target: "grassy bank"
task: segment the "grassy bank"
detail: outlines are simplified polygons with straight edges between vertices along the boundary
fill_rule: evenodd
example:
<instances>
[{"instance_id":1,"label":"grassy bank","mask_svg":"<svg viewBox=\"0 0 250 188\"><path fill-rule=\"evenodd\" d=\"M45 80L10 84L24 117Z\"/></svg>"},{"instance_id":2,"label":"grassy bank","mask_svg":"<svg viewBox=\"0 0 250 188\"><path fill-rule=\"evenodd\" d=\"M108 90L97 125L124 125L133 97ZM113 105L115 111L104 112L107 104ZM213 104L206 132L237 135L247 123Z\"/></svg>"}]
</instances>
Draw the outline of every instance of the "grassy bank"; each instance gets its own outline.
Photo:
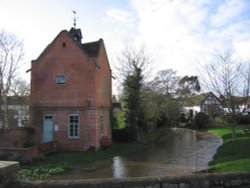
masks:
<instances>
[{"instance_id":1,"label":"grassy bank","mask_svg":"<svg viewBox=\"0 0 250 188\"><path fill-rule=\"evenodd\" d=\"M232 139L231 128L227 128L223 127L224 128L213 128L209 129L209 132L217 135L222 137L223 139L223 145L219 147L218 151L214 157L213 161L211 161L209 165L213 169L217 172L227 172L246 171L250 171L250 135L243 134L242 132L242 128L237 128L236 132L237 136L237 140L236 141L232 141Z\"/></svg>"},{"instance_id":2,"label":"grassy bank","mask_svg":"<svg viewBox=\"0 0 250 188\"><path fill-rule=\"evenodd\" d=\"M47 156L45 160L35 164L22 166L19 172L20 179L27 180L42 179L46 179L48 176L62 173L67 170L71 169L73 165L82 164L92 162L98 160L115 157L116 156L120 156L129 155L134 153L144 148L145 145L138 143L123 143L119 144L115 144L109 148L105 150L96 151L70 152L68 151L55 153L49 156Z\"/></svg>"}]
</instances>

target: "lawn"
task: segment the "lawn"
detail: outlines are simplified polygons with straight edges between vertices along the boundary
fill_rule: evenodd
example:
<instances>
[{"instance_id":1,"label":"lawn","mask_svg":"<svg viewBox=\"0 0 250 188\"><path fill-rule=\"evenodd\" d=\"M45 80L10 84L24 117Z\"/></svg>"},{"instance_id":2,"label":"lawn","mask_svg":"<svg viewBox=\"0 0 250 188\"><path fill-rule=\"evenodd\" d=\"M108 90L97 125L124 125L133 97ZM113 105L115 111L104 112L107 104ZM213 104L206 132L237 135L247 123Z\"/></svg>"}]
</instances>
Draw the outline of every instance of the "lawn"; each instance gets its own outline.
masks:
<instances>
[{"instance_id":1,"label":"lawn","mask_svg":"<svg viewBox=\"0 0 250 188\"><path fill-rule=\"evenodd\" d=\"M210 162L210 167L216 171L214 172L229 172L246 171L250 171L250 135L243 134L243 129L241 128L237 128L236 133L237 137L237 141L232 141L232 139L231 128L228 128L222 127L220 128L213 128L209 129L209 132L217 135L222 137L223 139L223 143L219 148L215 156L214 157L213 161Z\"/></svg>"},{"instance_id":2,"label":"lawn","mask_svg":"<svg viewBox=\"0 0 250 188\"><path fill-rule=\"evenodd\" d=\"M21 166L21 170L19 171L19 175L20 179L24 180L45 179L49 176L62 173L67 170L71 169L72 166L78 164L82 164L91 162L102 159L111 158L116 156L120 156L129 155L134 153L144 148L146 146L139 143L123 143L119 144L114 144L109 148L104 150L96 151L85 151L79 152L75 151L75 152L63 151L47 156L45 160L38 163L32 164L34 165L29 165ZM93 170L95 169L90 169Z\"/></svg>"}]
</instances>

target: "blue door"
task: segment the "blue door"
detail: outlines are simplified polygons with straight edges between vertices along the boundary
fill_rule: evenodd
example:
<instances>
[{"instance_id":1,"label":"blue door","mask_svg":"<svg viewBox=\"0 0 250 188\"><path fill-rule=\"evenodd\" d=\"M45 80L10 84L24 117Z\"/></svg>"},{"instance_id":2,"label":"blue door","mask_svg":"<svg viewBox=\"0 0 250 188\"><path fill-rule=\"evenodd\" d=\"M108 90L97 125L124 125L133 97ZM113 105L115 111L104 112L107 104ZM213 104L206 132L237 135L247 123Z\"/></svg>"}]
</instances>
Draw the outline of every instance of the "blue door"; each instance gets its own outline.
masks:
<instances>
[{"instance_id":1,"label":"blue door","mask_svg":"<svg viewBox=\"0 0 250 188\"><path fill-rule=\"evenodd\" d=\"M53 141L53 123L52 116L50 115L46 115L44 116L43 127L43 143L51 141Z\"/></svg>"}]
</instances>

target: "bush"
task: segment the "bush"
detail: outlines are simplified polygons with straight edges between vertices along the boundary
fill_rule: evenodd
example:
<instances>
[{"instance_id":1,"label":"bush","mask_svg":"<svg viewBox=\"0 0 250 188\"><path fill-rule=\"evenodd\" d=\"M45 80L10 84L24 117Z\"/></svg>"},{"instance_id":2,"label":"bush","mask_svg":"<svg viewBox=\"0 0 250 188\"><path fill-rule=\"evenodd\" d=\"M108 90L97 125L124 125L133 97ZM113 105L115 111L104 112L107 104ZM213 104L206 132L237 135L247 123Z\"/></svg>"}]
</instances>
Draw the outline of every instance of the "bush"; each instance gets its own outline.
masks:
<instances>
[{"instance_id":1,"label":"bush","mask_svg":"<svg viewBox=\"0 0 250 188\"><path fill-rule=\"evenodd\" d=\"M122 129L113 129L112 133L112 137L114 142L126 142L135 141L136 139L136 132L131 129L127 127L126 127Z\"/></svg>"},{"instance_id":2,"label":"bush","mask_svg":"<svg viewBox=\"0 0 250 188\"><path fill-rule=\"evenodd\" d=\"M55 175L63 173L65 171L70 169L70 165L66 163L61 163L63 164L53 165L46 165L42 167L36 167L32 168L22 169L19 171L19 179L24 180L40 180L45 179L50 176L53 175Z\"/></svg>"},{"instance_id":3,"label":"bush","mask_svg":"<svg viewBox=\"0 0 250 188\"><path fill-rule=\"evenodd\" d=\"M216 126L224 127L228 125L228 124L224 116L218 116L216 117L215 117L211 123L211 125Z\"/></svg>"},{"instance_id":4,"label":"bush","mask_svg":"<svg viewBox=\"0 0 250 188\"><path fill-rule=\"evenodd\" d=\"M179 119L180 122L183 123L187 123L188 122L188 118L187 120L185 113L181 113Z\"/></svg>"},{"instance_id":5,"label":"bush","mask_svg":"<svg viewBox=\"0 0 250 188\"><path fill-rule=\"evenodd\" d=\"M195 117L195 124L197 128L206 128L208 126L209 122L209 116L206 114L202 112L199 112Z\"/></svg>"},{"instance_id":6,"label":"bush","mask_svg":"<svg viewBox=\"0 0 250 188\"><path fill-rule=\"evenodd\" d=\"M239 115L238 119L238 123L242 125L249 125L250 123L250 115Z\"/></svg>"}]
</instances>

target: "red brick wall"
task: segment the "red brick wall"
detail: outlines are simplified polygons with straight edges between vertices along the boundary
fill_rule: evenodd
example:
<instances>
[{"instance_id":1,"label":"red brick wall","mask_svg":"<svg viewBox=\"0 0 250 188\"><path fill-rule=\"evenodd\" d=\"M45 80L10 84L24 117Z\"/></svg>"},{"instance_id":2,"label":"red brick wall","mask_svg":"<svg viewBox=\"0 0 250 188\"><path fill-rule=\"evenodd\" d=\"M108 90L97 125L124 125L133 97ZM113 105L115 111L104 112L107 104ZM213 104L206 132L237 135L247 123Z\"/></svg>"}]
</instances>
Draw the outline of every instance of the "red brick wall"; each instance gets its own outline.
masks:
<instances>
[{"instance_id":1,"label":"red brick wall","mask_svg":"<svg viewBox=\"0 0 250 188\"><path fill-rule=\"evenodd\" d=\"M67 150L85 150L91 147L98 149L99 147L99 140L103 134L104 135L110 135L111 131L110 126L109 113L109 109L70 109L72 110L64 109L51 111L45 110L37 110L36 115L43 113L52 115L53 119L53 125L58 127L58 131L54 129L53 134L53 140L58 142L60 149ZM80 135L79 139L70 139L68 136L68 120L69 114L78 114L80 118ZM40 136L40 140L42 140L43 125L42 127L43 122L41 120L41 126L37 127L37 132ZM101 129L101 112L104 116L104 122L103 131L102 135L100 129Z\"/></svg>"},{"instance_id":2,"label":"red brick wall","mask_svg":"<svg viewBox=\"0 0 250 188\"><path fill-rule=\"evenodd\" d=\"M13 129L0 129L0 147L3 148L18 148L33 145L34 143L34 136L33 132L28 132L30 131L25 128L17 128Z\"/></svg>"},{"instance_id":3,"label":"red brick wall","mask_svg":"<svg viewBox=\"0 0 250 188\"><path fill-rule=\"evenodd\" d=\"M87 100L90 98L94 99L93 95L95 87L94 80L94 76L95 66L92 61L88 61L88 57L80 50L76 43L72 40L67 32L62 32L48 48L47 52L40 56L37 61L33 61L32 65L31 84L31 102L32 106L47 107L63 107L67 106L71 107L86 106L87 104ZM56 85L56 76L60 75L65 75L65 85ZM64 48L62 45L64 42L66 45Z\"/></svg>"},{"instance_id":4,"label":"red brick wall","mask_svg":"<svg viewBox=\"0 0 250 188\"><path fill-rule=\"evenodd\" d=\"M88 57L83 50L79 48L78 44L74 42L67 31L62 31L40 56L37 60L32 62L31 87L31 124L37 128L37 140L42 141L43 117L46 114L51 114L53 117L53 124L58 125L59 129L58 131L54 131L54 141L58 141L60 149L75 150L84 150L93 147L99 148L100 130L100 110L105 111L104 134L110 134L110 122L107 117L111 108L111 72L107 58L103 41L101 41L101 47L99 52L99 56L97 59ZM80 114L80 139L68 139L68 114ZM65 85L56 85L56 76L60 75L65 75ZM97 60L100 67L100 69L96 67ZM88 101L91 101L90 106Z\"/></svg>"},{"instance_id":5,"label":"red brick wall","mask_svg":"<svg viewBox=\"0 0 250 188\"><path fill-rule=\"evenodd\" d=\"M108 57L107 56L105 49L104 43L102 41L101 45L101 49L100 49L98 61L100 65L100 69L97 69L96 72L96 94L97 106L102 107L111 108L111 97L112 93L111 74L111 70L109 66L109 62L107 62Z\"/></svg>"}]
</instances>

